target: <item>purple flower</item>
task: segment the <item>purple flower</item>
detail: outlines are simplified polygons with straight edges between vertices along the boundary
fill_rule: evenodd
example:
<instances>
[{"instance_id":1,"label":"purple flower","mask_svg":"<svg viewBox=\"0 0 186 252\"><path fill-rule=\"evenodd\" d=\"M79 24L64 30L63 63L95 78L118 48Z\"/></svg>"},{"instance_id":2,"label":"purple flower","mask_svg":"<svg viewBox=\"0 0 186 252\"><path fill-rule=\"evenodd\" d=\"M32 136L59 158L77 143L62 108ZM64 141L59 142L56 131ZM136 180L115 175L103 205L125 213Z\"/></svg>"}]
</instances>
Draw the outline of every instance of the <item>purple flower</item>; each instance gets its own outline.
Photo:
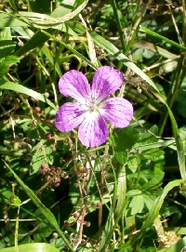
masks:
<instances>
[{"instance_id":1,"label":"purple flower","mask_svg":"<svg viewBox=\"0 0 186 252\"><path fill-rule=\"evenodd\" d=\"M59 90L64 96L70 96L76 100L74 103L68 102L61 106L57 112L56 117L55 124L58 130L62 132L68 132L79 126L78 136L83 145L90 147L95 147L100 145L105 142L109 135L109 130L106 121L108 121L115 126L121 128L128 126L133 116L133 108L131 103L122 97L109 98L109 96L117 90L123 84L123 75L117 70L108 66L101 66L96 72L93 79L91 88L86 77L81 71L71 70L65 73L60 79L58 84Z\"/></svg>"}]
</instances>

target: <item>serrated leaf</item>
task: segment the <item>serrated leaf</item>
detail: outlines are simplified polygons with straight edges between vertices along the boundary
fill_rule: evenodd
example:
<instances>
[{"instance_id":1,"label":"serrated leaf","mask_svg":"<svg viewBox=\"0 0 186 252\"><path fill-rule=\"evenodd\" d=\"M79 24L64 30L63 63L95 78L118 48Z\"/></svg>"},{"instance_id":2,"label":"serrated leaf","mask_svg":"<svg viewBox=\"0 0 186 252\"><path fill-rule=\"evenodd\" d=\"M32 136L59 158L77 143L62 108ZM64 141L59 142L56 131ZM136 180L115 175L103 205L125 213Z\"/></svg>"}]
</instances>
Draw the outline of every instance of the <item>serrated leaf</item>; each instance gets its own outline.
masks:
<instances>
[{"instance_id":1,"label":"serrated leaf","mask_svg":"<svg viewBox=\"0 0 186 252\"><path fill-rule=\"evenodd\" d=\"M141 163L140 156L134 156L130 158L129 159L127 163L128 167L133 173L136 172L136 171L140 164Z\"/></svg>"},{"instance_id":2,"label":"serrated leaf","mask_svg":"<svg viewBox=\"0 0 186 252\"><path fill-rule=\"evenodd\" d=\"M129 206L131 209L131 215L134 215L138 213L141 213L144 207L144 199L142 193L141 195L137 195L133 197L129 205Z\"/></svg>"},{"instance_id":3,"label":"serrated leaf","mask_svg":"<svg viewBox=\"0 0 186 252\"><path fill-rule=\"evenodd\" d=\"M40 242L44 240L45 239L47 238L45 237L49 237L49 236L53 231L53 229L47 224L43 222L41 224L40 222L40 226L39 224L37 229L33 234L33 238L35 239L32 239L36 242Z\"/></svg>"},{"instance_id":4,"label":"serrated leaf","mask_svg":"<svg viewBox=\"0 0 186 252\"><path fill-rule=\"evenodd\" d=\"M143 152L143 157L145 157L145 158L154 162L157 162L163 159L164 157L164 151L160 149L156 148L153 148L153 144L151 147L153 149L150 149L146 151Z\"/></svg>"},{"instance_id":5,"label":"serrated leaf","mask_svg":"<svg viewBox=\"0 0 186 252\"><path fill-rule=\"evenodd\" d=\"M154 220L158 215L161 208L165 199L165 198L169 192L170 191L175 187L181 186L182 180L175 180L170 182L165 186L165 187L162 192L160 196L155 200L151 209L150 210L147 218L144 222L143 226L140 228L140 232L133 238L131 244L137 240L141 238L146 231L152 224Z\"/></svg>"},{"instance_id":6,"label":"serrated leaf","mask_svg":"<svg viewBox=\"0 0 186 252\"><path fill-rule=\"evenodd\" d=\"M127 158L127 151L131 149L134 144L138 141L139 136L139 132L133 128L129 126L129 127L121 129L117 129L117 131L113 134L112 138L111 138L115 147L115 156L118 161L122 164L123 164L126 162Z\"/></svg>"},{"instance_id":7,"label":"serrated leaf","mask_svg":"<svg viewBox=\"0 0 186 252\"><path fill-rule=\"evenodd\" d=\"M140 135L138 131L133 128L134 127L129 126L129 127L121 129L117 129L116 133L114 133L114 139L115 145L117 149L118 150L130 150L134 144L138 141Z\"/></svg>"},{"instance_id":8,"label":"serrated leaf","mask_svg":"<svg viewBox=\"0 0 186 252\"><path fill-rule=\"evenodd\" d=\"M142 186L142 190L145 191L149 190L154 187L158 187L156 186L159 185L162 181L164 176L164 172L160 172L156 174L154 174L152 175L151 179Z\"/></svg>"}]
</instances>

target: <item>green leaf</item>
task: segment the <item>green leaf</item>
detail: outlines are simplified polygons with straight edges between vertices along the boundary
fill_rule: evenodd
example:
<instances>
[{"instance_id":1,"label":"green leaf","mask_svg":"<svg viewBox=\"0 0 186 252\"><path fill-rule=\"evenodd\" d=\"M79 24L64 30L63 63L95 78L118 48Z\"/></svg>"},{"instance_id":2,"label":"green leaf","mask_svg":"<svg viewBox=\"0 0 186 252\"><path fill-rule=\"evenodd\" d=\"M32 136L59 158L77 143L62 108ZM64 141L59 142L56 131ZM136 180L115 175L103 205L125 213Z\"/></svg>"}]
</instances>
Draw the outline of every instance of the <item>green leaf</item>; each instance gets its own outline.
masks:
<instances>
[{"instance_id":1,"label":"green leaf","mask_svg":"<svg viewBox=\"0 0 186 252\"><path fill-rule=\"evenodd\" d=\"M164 172L160 172L156 174L152 174L152 178L141 187L142 191L148 191L152 189L153 187L156 188L162 181L164 176Z\"/></svg>"},{"instance_id":2,"label":"green leaf","mask_svg":"<svg viewBox=\"0 0 186 252\"><path fill-rule=\"evenodd\" d=\"M141 213L144 207L144 199L142 193L141 195L137 195L133 197L129 205L129 206L131 209L131 215L134 215L138 213Z\"/></svg>"},{"instance_id":3,"label":"green leaf","mask_svg":"<svg viewBox=\"0 0 186 252\"><path fill-rule=\"evenodd\" d=\"M8 203L12 208L16 208L20 206L21 205L21 201L18 196L12 194L8 201Z\"/></svg>"},{"instance_id":4,"label":"green leaf","mask_svg":"<svg viewBox=\"0 0 186 252\"><path fill-rule=\"evenodd\" d=\"M135 173L141 162L141 160L139 155L134 156L130 157L127 163L129 169L134 173Z\"/></svg>"},{"instance_id":5,"label":"green leaf","mask_svg":"<svg viewBox=\"0 0 186 252\"><path fill-rule=\"evenodd\" d=\"M4 13L0 13L0 28L9 27L26 27L29 25L23 21L22 21L15 17Z\"/></svg>"},{"instance_id":6,"label":"green leaf","mask_svg":"<svg viewBox=\"0 0 186 252\"><path fill-rule=\"evenodd\" d=\"M11 55L10 56L6 56L6 57L0 60L0 78L2 78L4 74L6 74L8 72L10 65L15 63L19 62L19 58L15 56Z\"/></svg>"},{"instance_id":7,"label":"green leaf","mask_svg":"<svg viewBox=\"0 0 186 252\"><path fill-rule=\"evenodd\" d=\"M146 231L153 223L155 218L157 217L162 206L165 198L169 192L170 191L175 187L181 186L182 180L175 180L168 183L163 190L162 194L155 200L153 205L149 212L147 219L145 220L143 225L140 229L140 232L132 239L132 243L139 239L143 236Z\"/></svg>"},{"instance_id":8,"label":"green leaf","mask_svg":"<svg viewBox=\"0 0 186 252\"><path fill-rule=\"evenodd\" d=\"M35 99L35 100L39 100L46 103L51 107L56 110L56 106L48 99L46 98L41 94L33 90L23 86L22 85L7 81L1 80L0 81L0 89L10 90L20 93L25 94Z\"/></svg>"},{"instance_id":9,"label":"green leaf","mask_svg":"<svg viewBox=\"0 0 186 252\"><path fill-rule=\"evenodd\" d=\"M34 244L29 244L19 245L18 247L18 251L21 252L26 252L24 251L29 252L59 252L59 249L58 249L54 247L49 244L45 243L32 243ZM1 249L1 252L16 252L15 247L11 247L9 248L5 248Z\"/></svg>"},{"instance_id":10,"label":"green leaf","mask_svg":"<svg viewBox=\"0 0 186 252\"><path fill-rule=\"evenodd\" d=\"M18 5L18 0L9 0L9 3L13 10L16 11L17 11Z\"/></svg>"},{"instance_id":11,"label":"green leaf","mask_svg":"<svg viewBox=\"0 0 186 252\"><path fill-rule=\"evenodd\" d=\"M15 53L16 56L20 56L33 49L39 47L39 48L43 46L44 43L48 40L48 36L47 36L40 31L37 31L22 47L18 49Z\"/></svg>"},{"instance_id":12,"label":"green leaf","mask_svg":"<svg viewBox=\"0 0 186 252\"><path fill-rule=\"evenodd\" d=\"M127 189L126 184L127 184L126 179L126 175L125 166L123 165L119 173L118 177L117 194L117 203L115 211L115 216L118 217L122 216L124 214L124 210L126 205L126 187Z\"/></svg>"},{"instance_id":13,"label":"green leaf","mask_svg":"<svg viewBox=\"0 0 186 252\"><path fill-rule=\"evenodd\" d=\"M116 133L115 131L111 139L112 143L115 147L115 151L116 159L122 164L124 164L126 162L127 158L127 150L130 150L134 144L138 141L139 136L139 132L133 128L129 126L129 127L121 129L117 129Z\"/></svg>"},{"instance_id":14,"label":"green leaf","mask_svg":"<svg viewBox=\"0 0 186 252\"><path fill-rule=\"evenodd\" d=\"M138 140L140 136L139 132L131 126L128 126L130 127L120 129L116 129L118 130L113 134L114 138L114 142L115 146L118 150L130 150L132 147Z\"/></svg>"},{"instance_id":15,"label":"green leaf","mask_svg":"<svg viewBox=\"0 0 186 252\"><path fill-rule=\"evenodd\" d=\"M160 95L156 93L155 96L163 103L164 103L167 108L171 122L174 136L175 138L177 150L177 156L179 167L180 173L182 178L185 183L186 180L186 173L185 156L185 152L184 154L185 148L185 142L181 140L180 134L178 128L177 122L171 110L167 104L164 100Z\"/></svg>"},{"instance_id":16,"label":"green leaf","mask_svg":"<svg viewBox=\"0 0 186 252\"><path fill-rule=\"evenodd\" d=\"M185 104L186 98L186 94L185 90L181 89L180 89L178 93L178 95L176 99L176 104L178 112L185 118L186 118L186 102Z\"/></svg>"},{"instance_id":17,"label":"green leaf","mask_svg":"<svg viewBox=\"0 0 186 252\"><path fill-rule=\"evenodd\" d=\"M24 183L17 175L8 165L7 167L13 175L17 181L23 188L26 194L31 198L32 202L36 205L47 222L48 222L50 226L56 230L66 244L67 244L70 251L73 251L73 249L71 245L59 226L57 221L54 215L53 214L48 208L44 206L40 200L30 188L25 184ZM37 251L39 250L34 250Z\"/></svg>"},{"instance_id":18,"label":"green leaf","mask_svg":"<svg viewBox=\"0 0 186 252\"><path fill-rule=\"evenodd\" d=\"M163 159L161 158L164 158L164 151L158 148L153 148L152 148L148 150L143 152L143 156L147 159L148 159L154 162L157 162ZM153 145L151 146L153 147Z\"/></svg>"},{"instance_id":19,"label":"green leaf","mask_svg":"<svg viewBox=\"0 0 186 252\"><path fill-rule=\"evenodd\" d=\"M37 230L33 233L33 240L36 242L42 242L45 238L50 236L53 231L52 227L46 223L42 222L38 225L38 226Z\"/></svg>"},{"instance_id":20,"label":"green leaf","mask_svg":"<svg viewBox=\"0 0 186 252\"><path fill-rule=\"evenodd\" d=\"M53 156L51 155L53 152L51 147L49 146L45 146L44 151L43 148L38 147L32 158L31 162L31 166L32 168L30 172L30 175L32 175L37 172L38 172L38 171L41 167L42 164L48 162L46 163L52 164L53 158Z\"/></svg>"},{"instance_id":21,"label":"green leaf","mask_svg":"<svg viewBox=\"0 0 186 252\"><path fill-rule=\"evenodd\" d=\"M5 41L0 41L0 58L3 58L11 54L14 50L16 46L16 43L11 41L12 40L3 40Z\"/></svg>"},{"instance_id":22,"label":"green leaf","mask_svg":"<svg viewBox=\"0 0 186 252\"><path fill-rule=\"evenodd\" d=\"M130 68L132 71L138 75L144 80L155 90L159 93L159 91L157 87L151 79L139 68L132 62L116 47L110 42L101 36L94 32L90 31L89 31L94 41L101 47L109 53L109 54L114 56L118 61L122 63L126 66Z\"/></svg>"},{"instance_id":23,"label":"green leaf","mask_svg":"<svg viewBox=\"0 0 186 252\"><path fill-rule=\"evenodd\" d=\"M156 143L158 141L158 137L157 139L153 134L157 134L158 132L158 127L155 125L152 127L148 129L150 130L146 131L146 130L140 133L139 140L135 145L135 147L140 146L141 146L152 143ZM151 147L152 149L152 146Z\"/></svg>"},{"instance_id":24,"label":"green leaf","mask_svg":"<svg viewBox=\"0 0 186 252\"><path fill-rule=\"evenodd\" d=\"M174 41L167 38L147 28L142 26L141 25L139 31L144 32L147 34L159 39L160 39L178 48L184 50L186 50L186 47L175 42Z\"/></svg>"},{"instance_id":25,"label":"green leaf","mask_svg":"<svg viewBox=\"0 0 186 252\"><path fill-rule=\"evenodd\" d=\"M30 8L32 12L44 13L48 13L50 9L51 5L49 1L41 1L29 0L29 8Z\"/></svg>"}]
</instances>

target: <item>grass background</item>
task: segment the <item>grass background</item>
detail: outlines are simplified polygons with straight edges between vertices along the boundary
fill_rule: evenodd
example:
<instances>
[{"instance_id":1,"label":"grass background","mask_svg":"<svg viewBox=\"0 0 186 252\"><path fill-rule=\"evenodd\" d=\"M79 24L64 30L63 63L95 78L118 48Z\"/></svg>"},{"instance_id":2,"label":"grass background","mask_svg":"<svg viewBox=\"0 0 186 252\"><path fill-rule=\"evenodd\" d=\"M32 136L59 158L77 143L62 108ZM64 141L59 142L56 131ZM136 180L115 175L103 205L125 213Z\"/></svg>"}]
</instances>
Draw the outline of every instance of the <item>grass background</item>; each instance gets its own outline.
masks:
<instances>
[{"instance_id":1,"label":"grass background","mask_svg":"<svg viewBox=\"0 0 186 252\"><path fill-rule=\"evenodd\" d=\"M58 0L48 1L0 0L0 173L0 248L1 252L24 251L101 251L134 251L147 252L157 251L178 252L186 246L185 236L186 230L185 214L186 210L185 196L186 186L185 153L186 123L186 62L185 57L186 45L186 18L185 1L152 1L114 0L106 1ZM95 71L100 65L110 65L120 70L124 76L124 84L116 94L124 97L133 103L135 114L130 126L124 129L110 129L110 136L106 143L98 148L86 149L78 140L76 131L62 134L53 126L57 108L68 100L58 92L57 84L60 77L68 70L75 69L82 71L91 81Z\"/></svg>"}]
</instances>

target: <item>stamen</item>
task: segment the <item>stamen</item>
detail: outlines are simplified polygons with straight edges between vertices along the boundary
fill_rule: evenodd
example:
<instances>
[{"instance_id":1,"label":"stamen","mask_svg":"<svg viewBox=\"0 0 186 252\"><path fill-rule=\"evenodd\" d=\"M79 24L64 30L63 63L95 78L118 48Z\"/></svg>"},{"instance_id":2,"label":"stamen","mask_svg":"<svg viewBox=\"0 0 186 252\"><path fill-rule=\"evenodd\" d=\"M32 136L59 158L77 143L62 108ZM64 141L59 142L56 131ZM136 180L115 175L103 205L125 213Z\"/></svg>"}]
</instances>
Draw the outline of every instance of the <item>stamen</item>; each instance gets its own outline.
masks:
<instances>
[{"instance_id":1,"label":"stamen","mask_svg":"<svg viewBox=\"0 0 186 252\"><path fill-rule=\"evenodd\" d=\"M90 111L96 111L97 110L97 106L96 99L90 95L86 101L86 104Z\"/></svg>"}]
</instances>

